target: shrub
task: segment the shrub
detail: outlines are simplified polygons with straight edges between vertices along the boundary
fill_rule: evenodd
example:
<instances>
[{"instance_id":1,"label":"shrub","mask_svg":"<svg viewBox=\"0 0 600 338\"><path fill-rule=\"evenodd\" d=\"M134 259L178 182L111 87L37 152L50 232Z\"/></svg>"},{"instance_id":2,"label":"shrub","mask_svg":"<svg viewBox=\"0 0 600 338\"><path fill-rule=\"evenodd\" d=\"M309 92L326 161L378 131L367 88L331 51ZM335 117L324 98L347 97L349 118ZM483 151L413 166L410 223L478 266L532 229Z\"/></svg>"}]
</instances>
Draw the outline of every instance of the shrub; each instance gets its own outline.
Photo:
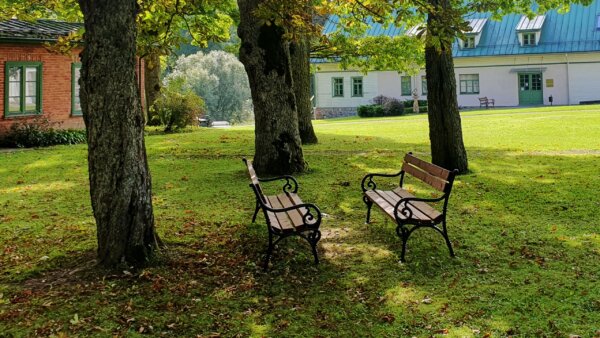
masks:
<instances>
[{"instance_id":1,"label":"shrub","mask_svg":"<svg viewBox=\"0 0 600 338\"><path fill-rule=\"evenodd\" d=\"M160 124L165 126L164 132L171 132L176 131L194 123L204 112L204 102L200 97L190 90L183 90L182 81L172 80L167 86L163 88L163 91L151 109L155 112L154 117L149 123L151 126L157 123L156 119L160 120Z\"/></svg>"},{"instance_id":2,"label":"shrub","mask_svg":"<svg viewBox=\"0 0 600 338\"><path fill-rule=\"evenodd\" d=\"M391 98L388 97L383 95L380 95L373 98L372 101L374 105L378 105L383 106L387 101L391 99Z\"/></svg>"},{"instance_id":3,"label":"shrub","mask_svg":"<svg viewBox=\"0 0 600 338\"><path fill-rule=\"evenodd\" d=\"M380 117L384 116L384 109L381 105L373 104L371 105L366 105L360 106L357 108L357 112L359 117Z\"/></svg>"},{"instance_id":4,"label":"shrub","mask_svg":"<svg viewBox=\"0 0 600 338\"><path fill-rule=\"evenodd\" d=\"M403 114L404 112L404 106L403 104L400 100L393 98L385 102L383 106L385 116L398 116Z\"/></svg>"},{"instance_id":5,"label":"shrub","mask_svg":"<svg viewBox=\"0 0 600 338\"><path fill-rule=\"evenodd\" d=\"M53 128L53 124L46 118L40 117L36 117L33 119L20 122L14 123L4 137L0 142L2 146L24 148L49 146L56 145L72 144L85 143L87 139L85 130L75 130L71 129L65 130Z\"/></svg>"},{"instance_id":6,"label":"shrub","mask_svg":"<svg viewBox=\"0 0 600 338\"><path fill-rule=\"evenodd\" d=\"M419 107L424 107L428 106L428 104L427 100L418 100L418 103Z\"/></svg>"}]
</instances>

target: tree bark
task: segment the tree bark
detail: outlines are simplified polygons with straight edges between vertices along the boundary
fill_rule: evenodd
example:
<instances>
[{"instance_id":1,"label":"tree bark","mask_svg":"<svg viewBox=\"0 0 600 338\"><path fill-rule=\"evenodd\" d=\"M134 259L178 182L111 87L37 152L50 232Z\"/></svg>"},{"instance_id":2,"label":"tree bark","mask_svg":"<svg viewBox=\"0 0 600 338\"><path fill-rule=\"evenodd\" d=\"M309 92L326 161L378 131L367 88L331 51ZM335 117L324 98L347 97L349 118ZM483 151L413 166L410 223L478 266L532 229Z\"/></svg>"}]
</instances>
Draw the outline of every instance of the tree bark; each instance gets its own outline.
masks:
<instances>
[{"instance_id":1,"label":"tree bark","mask_svg":"<svg viewBox=\"0 0 600 338\"><path fill-rule=\"evenodd\" d=\"M161 88L160 74L161 70L160 65L160 55L157 53L150 53L144 58L145 60L144 65L145 69L144 74L145 75L144 82L145 91L146 99L146 106L148 118L149 122L151 119L151 111L150 109L159 96Z\"/></svg>"},{"instance_id":2,"label":"tree bark","mask_svg":"<svg viewBox=\"0 0 600 338\"><path fill-rule=\"evenodd\" d=\"M309 43L307 39L300 39L299 41L291 42L290 47L291 63L295 97L297 105L299 132L302 144L314 144L318 142L312 123L312 106L310 96L310 76Z\"/></svg>"},{"instance_id":3,"label":"tree bark","mask_svg":"<svg viewBox=\"0 0 600 338\"><path fill-rule=\"evenodd\" d=\"M429 13L427 22L428 28L427 44L425 50L427 87L428 113L432 159L433 163L450 170L458 169L460 173L466 173L468 169L467 153L464 146L462 134L461 119L459 114L456 93L456 84L452 53L451 39L445 39L441 37L439 46L434 46L431 42L433 35L439 32L444 23L440 13L451 6L449 0L428 0L436 13Z\"/></svg>"},{"instance_id":4,"label":"tree bark","mask_svg":"<svg viewBox=\"0 0 600 338\"><path fill-rule=\"evenodd\" d=\"M262 0L238 0L240 12L240 23L238 27L238 34L241 39L240 54L240 61L244 64L249 80L255 115L255 146L254 167L259 174L289 174L303 171L305 166L299 133L297 111L290 62L289 47L283 36L285 29L273 23L267 24L254 15L255 11Z\"/></svg>"},{"instance_id":5,"label":"tree bark","mask_svg":"<svg viewBox=\"0 0 600 338\"><path fill-rule=\"evenodd\" d=\"M151 198L151 182L144 141L144 119L136 77L136 0L78 0L84 16L85 34L82 56L81 87L80 94L84 119L87 131L90 192L93 211L97 226L98 252L98 264L108 267L115 267L123 264L141 266L147 261L157 245Z\"/></svg>"}]
</instances>

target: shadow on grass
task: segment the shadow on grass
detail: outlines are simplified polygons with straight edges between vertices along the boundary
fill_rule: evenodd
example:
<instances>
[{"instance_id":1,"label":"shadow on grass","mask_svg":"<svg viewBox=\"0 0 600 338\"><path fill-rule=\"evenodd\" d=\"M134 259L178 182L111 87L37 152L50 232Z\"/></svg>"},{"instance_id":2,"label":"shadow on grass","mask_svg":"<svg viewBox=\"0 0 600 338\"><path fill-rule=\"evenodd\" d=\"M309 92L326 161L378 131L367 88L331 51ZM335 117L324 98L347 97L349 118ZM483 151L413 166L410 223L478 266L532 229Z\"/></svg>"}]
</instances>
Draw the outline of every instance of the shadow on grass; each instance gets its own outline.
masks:
<instances>
[{"instance_id":1,"label":"shadow on grass","mask_svg":"<svg viewBox=\"0 0 600 338\"><path fill-rule=\"evenodd\" d=\"M406 265L397 263L401 245L394 232L395 224L375 209L370 226L363 224L366 210L361 200L360 181L366 172L393 172L399 170L403 154L410 151L428 160L428 145L397 143L384 138L319 134L322 144L304 148L310 171L298 176L303 200L316 203L328 216L322 226L323 238L319 246L322 265L312 266L310 250L304 242L288 238L275 251L271 270L265 274L260 267L268 238L263 218L250 224L254 203L240 154L251 154L251 132L242 132L234 138L228 133L160 137L157 141L163 152L151 151L150 163L153 174L157 226L169 248L146 270L103 274L85 266L93 245L93 230L82 231L79 236L57 242L66 231L48 231L44 220L25 236L1 237L13 245L27 243L20 264L30 264L34 273L23 278L1 277L4 296L0 300L0 330L9 334L48 335L60 332L83 335L150 333L171 335L276 336L429 336L448 332L457 336L484 335L594 335L599 318L600 295L596 285L600 247L594 215L598 207L597 155L551 156L485 148L469 149L472 174L459 177L450 200L448 227L458 258L451 259L440 235L427 229L417 231L409 240ZM29 256L38 237L50 237L61 255L38 264L39 252ZM42 200L43 191L32 191L25 195L3 196L0 205L16 198ZM85 187L69 187L60 192L68 203L79 203L69 197ZM84 235L92 236L79 251L71 250ZM5 234L6 228L20 224L9 220L0 226ZM37 183L58 181L51 174ZM37 212L42 220L49 216L50 211ZM60 217L78 218L71 210ZM264 186L276 192L277 185ZM52 200L44 203L52 209Z\"/></svg>"}]
</instances>

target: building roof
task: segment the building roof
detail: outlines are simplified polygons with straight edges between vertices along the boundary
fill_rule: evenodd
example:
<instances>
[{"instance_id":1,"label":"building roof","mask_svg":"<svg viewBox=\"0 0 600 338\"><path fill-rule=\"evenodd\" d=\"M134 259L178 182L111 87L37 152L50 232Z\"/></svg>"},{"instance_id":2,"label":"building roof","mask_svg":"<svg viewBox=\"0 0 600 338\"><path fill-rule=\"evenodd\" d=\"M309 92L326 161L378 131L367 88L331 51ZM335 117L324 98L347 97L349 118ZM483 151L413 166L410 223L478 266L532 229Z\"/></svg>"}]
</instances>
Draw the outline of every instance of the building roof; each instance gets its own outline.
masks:
<instances>
[{"instance_id":1,"label":"building roof","mask_svg":"<svg viewBox=\"0 0 600 338\"><path fill-rule=\"evenodd\" d=\"M0 40L11 40L34 41L54 41L62 36L66 36L70 33L78 30L84 26L80 23L71 23L49 20L39 20L35 22L28 22L15 19L11 19L9 20L0 22Z\"/></svg>"},{"instance_id":2,"label":"building roof","mask_svg":"<svg viewBox=\"0 0 600 338\"><path fill-rule=\"evenodd\" d=\"M540 15L538 16L533 17L535 18L530 19L526 16L522 16L516 28L517 31L524 31L541 30L544 22L545 20L545 15Z\"/></svg>"},{"instance_id":3,"label":"building roof","mask_svg":"<svg viewBox=\"0 0 600 338\"><path fill-rule=\"evenodd\" d=\"M453 56L458 58L463 57L468 57L557 53L567 53L600 51L600 0L593 0L589 7L576 4L571 5L569 13L561 14L554 10L531 19L519 14L510 14L505 16L499 21L493 20L490 13L473 13L466 17L473 30L466 34L480 34L480 40L475 48L461 49L457 40L453 46ZM404 29L393 26L386 28L377 23L373 23L367 32L369 36L377 35L396 36L402 34L414 34L415 28L411 27ZM535 46L522 46L519 41L518 34L524 31L541 31L540 39ZM337 23L337 19L326 21L324 29L325 34L333 32ZM316 58L313 62L319 62Z\"/></svg>"},{"instance_id":4,"label":"building roof","mask_svg":"<svg viewBox=\"0 0 600 338\"><path fill-rule=\"evenodd\" d=\"M468 19L471 30L470 32L465 32L468 34L480 34L482 31L488 19L484 18L480 18L482 19Z\"/></svg>"}]
</instances>

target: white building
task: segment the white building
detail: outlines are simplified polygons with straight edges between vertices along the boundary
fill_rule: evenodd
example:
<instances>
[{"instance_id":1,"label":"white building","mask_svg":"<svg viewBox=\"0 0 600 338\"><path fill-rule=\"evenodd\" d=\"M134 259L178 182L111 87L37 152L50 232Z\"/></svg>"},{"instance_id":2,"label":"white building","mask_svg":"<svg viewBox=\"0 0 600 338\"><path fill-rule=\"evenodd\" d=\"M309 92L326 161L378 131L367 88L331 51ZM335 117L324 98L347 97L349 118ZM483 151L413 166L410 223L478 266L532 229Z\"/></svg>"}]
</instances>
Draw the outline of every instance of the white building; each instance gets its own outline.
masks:
<instances>
[{"instance_id":1,"label":"white building","mask_svg":"<svg viewBox=\"0 0 600 338\"><path fill-rule=\"evenodd\" d=\"M500 21L494 21L485 13L472 14L468 19L472 28L464 41L456 39L453 52L459 107L479 107L479 97L493 98L497 106L517 106L550 105L550 96L554 105L569 105L600 101L600 0L594 0L590 6L573 5L568 14L559 14L555 11L530 19L520 15L507 15ZM395 71L376 71L366 74L356 71L341 69L337 63L320 60L314 77L314 86L316 114L324 117L354 115L358 105L370 104L374 97L381 95L410 101L412 90L416 89L422 99L426 99L426 86L424 69L417 76L406 76ZM388 30L386 34L403 34L400 29Z\"/></svg>"}]
</instances>

